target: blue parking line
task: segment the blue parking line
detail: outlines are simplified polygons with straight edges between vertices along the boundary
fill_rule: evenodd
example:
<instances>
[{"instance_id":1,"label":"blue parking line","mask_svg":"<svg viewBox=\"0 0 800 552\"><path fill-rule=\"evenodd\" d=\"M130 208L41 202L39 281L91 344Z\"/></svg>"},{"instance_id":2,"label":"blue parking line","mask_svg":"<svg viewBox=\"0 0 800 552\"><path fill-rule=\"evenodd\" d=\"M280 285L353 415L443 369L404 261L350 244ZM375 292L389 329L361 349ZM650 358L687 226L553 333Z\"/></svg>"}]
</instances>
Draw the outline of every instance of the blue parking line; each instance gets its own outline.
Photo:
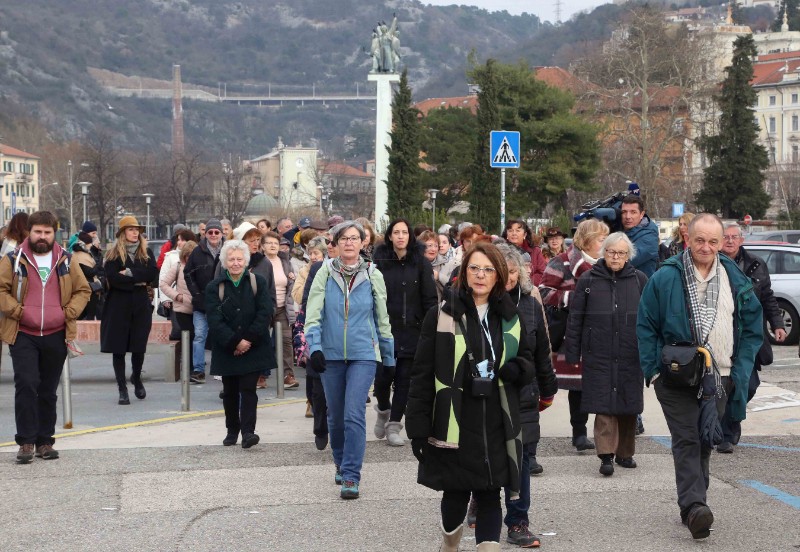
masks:
<instances>
[{"instance_id":1,"label":"blue parking line","mask_svg":"<svg viewBox=\"0 0 800 552\"><path fill-rule=\"evenodd\" d=\"M671 449L671 437L665 436L651 436L650 439L659 444L667 448Z\"/></svg>"},{"instance_id":2,"label":"blue parking line","mask_svg":"<svg viewBox=\"0 0 800 552\"><path fill-rule=\"evenodd\" d=\"M796 509L800 510L800 497L789 494L770 486L754 480L741 480L739 482L782 502Z\"/></svg>"},{"instance_id":3,"label":"blue parking line","mask_svg":"<svg viewBox=\"0 0 800 552\"><path fill-rule=\"evenodd\" d=\"M792 447L785 447L779 446L765 445L745 443L740 443L736 446L740 447L755 448L780 451L791 452L800 452L800 448Z\"/></svg>"},{"instance_id":4,"label":"blue parking line","mask_svg":"<svg viewBox=\"0 0 800 552\"><path fill-rule=\"evenodd\" d=\"M791 419L787 419L780 421L783 423L795 423L800 422L800 418L789 418Z\"/></svg>"}]
</instances>

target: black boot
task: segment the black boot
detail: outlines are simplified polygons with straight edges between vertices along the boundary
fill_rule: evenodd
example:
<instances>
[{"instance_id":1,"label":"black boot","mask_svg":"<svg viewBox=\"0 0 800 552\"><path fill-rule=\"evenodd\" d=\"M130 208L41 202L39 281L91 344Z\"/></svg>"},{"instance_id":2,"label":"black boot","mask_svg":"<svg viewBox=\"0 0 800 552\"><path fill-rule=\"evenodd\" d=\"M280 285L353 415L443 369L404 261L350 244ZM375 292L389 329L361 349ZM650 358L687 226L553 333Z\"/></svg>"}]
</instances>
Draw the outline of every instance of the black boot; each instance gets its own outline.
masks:
<instances>
[{"instance_id":1,"label":"black boot","mask_svg":"<svg viewBox=\"0 0 800 552\"><path fill-rule=\"evenodd\" d=\"M119 397L118 404L121 405L130 405L130 401L128 393L127 388L123 389L119 389Z\"/></svg>"},{"instance_id":2,"label":"black boot","mask_svg":"<svg viewBox=\"0 0 800 552\"><path fill-rule=\"evenodd\" d=\"M131 378L131 382L134 386L134 393L137 399L143 400L146 396L146 391L141 380L141 371L133 371Z\"/></svg>"},{"instance_id":3,"label":"black boot","mask_svg":"<svg viewBox=\"0 0 800 552\"><path fill-rule=\"evenodd\" d=\"M119 398L118 405L129 405L130 401L127 389L125 378L125 369L124 364L120 367L115 365L114 370L119 392Z\"/></svg>"}]
</instances>

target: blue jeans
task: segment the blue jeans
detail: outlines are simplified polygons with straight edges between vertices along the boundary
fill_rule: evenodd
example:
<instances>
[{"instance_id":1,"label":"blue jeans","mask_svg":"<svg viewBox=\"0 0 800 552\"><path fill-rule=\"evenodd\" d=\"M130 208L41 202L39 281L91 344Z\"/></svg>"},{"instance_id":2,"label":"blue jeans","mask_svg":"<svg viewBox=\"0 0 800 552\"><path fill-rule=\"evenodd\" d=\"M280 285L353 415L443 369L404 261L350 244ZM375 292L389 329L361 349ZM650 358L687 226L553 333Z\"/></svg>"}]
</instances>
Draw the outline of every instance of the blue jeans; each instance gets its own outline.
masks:
<instances>
[{"instance_id":1,"label":"blue jeans","mask_svg":"<svg viewBox=\"0 0 800 552\"><path fill-rule=\"evenodd\" d=\"M353 361L327 360L326 370L321 376L328 408L328 426L330 437L330 444L335 464L340 467L343 480L359 482L366 445L366 402L369 390L375 377L377 363L373 361Z\"/></svg>"},{"instance_id":2,"label":"blue jeans","mask_svg":"<svg viewBox=\"0 0 800 552\"><path fill-rule=\"evenodd\" d=\"M194 329L194 338L192 346L193 364L192 373L205 373L205 346L209 328L206 316L203 312L193 311L192 318Z\"/></svg>"},{"instance_id":3,"label":"blue jeans","mask_svg":"<svg viewBox=\"0 0 800 552\"><path fill-rule=\"evenodd\" d=\"M520 496L518 500L514 501L509 500L510 494L508 488L504 488L505 496L505 503L507 512L504 521L505 525L510 528L523 523L527 525L529 521L528 514L531 500L530 481L531 477L529 472L530 468L529 452L527 444L523 444L520 471Z\"/></svg>"}]
</instances>

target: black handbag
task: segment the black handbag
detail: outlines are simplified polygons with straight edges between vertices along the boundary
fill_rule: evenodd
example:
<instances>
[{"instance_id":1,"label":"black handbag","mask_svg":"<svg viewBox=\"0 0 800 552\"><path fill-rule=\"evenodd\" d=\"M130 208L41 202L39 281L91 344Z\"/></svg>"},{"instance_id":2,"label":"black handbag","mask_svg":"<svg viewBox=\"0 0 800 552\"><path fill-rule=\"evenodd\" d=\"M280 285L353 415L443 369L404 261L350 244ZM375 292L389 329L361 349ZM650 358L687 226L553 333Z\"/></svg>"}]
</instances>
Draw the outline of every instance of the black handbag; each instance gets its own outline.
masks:
<instances>
[{"instance_id":1,"label":"black handbag","mask_svg":"<svg viewBox=\"0 0 800 552\"><path fill-rule=\"evenodd\" d=\"M546 305L545 310L551 347L552 352L557 352L560 348L565 338L566 331L569 314L566 307L555 307L551 305Z\"/></svg>"},{"instance_id":2,"label":"black handbag","mask_svg":"<svg viewBox=\"0 0 800 552\"><path fill-rule=\"evenodd\" d=\"M676 387L697 387L701 382L705 367L705 355L699 351L699 347L696 343L682 342L663 346L661 357L662 368L661 375L665 384Z\"/></svg>"}]
</instances>

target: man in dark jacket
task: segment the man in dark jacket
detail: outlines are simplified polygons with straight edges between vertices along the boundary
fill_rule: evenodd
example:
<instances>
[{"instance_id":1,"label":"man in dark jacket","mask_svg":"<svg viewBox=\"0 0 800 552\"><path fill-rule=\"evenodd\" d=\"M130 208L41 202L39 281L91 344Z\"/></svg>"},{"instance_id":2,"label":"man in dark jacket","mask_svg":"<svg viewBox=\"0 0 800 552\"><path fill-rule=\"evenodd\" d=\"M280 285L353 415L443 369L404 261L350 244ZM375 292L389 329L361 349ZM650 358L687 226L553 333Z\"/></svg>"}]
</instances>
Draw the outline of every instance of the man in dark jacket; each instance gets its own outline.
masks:
<instances>
[{"instance_id":1,"label":"man in dark jacket","mask_svg":"<svg viewBox=\"0 0 800 552\"><path fill-rule=\"evenodd\" d=\"M715 215L704 213L694 218L689 225L689 249L667 260L645 286L639 305L637 317L637 333L640 363L647 385L653 384L672 437L672 451L681 518L695 539L708 538L715 517L706 503L710 472L711 448L700 441L698 387L679 381L664 381L675 378L661 360L664 345L683 342L704 344L712 351L724 390L730 397L729 401L718 400L716 406L721 415L729 408L733 420L743 420L746 415L747 386L757 353L763 342L761 306L754 294L752 283L727 256L718 254L723 240L723 223Z\"/></svg>"},{"instance_id":2,"label":"man in dark jacket","mask_svg":"<svg viewBox=\"0 0 800 552\"><path fill-rule=\"evenodd\" d=\"M623 230L634 245L637 253L635 258L631 261L632 265L649 277L657 270L659 258L659 234L657 225L645 214L644 201L637 195L628 195L623 199L621 207L621 219Z\"/></svg>"},{"instance_id":3,"label":"man in dark jacket","mask_svg":"<svg viewBox=\"0 0 800 552\"><path fill-rule=\"evenodd\" d=\"M754 367L750 377L747 400L748 402L753 398L760 383L759 372L762 366L772 364L773 360L772 348L767 336L767 321L771 327L777 342L784 342L786 335L783 319L772 289L770 277L766 263L759 257L747 252L743 246L744 238L740 226L734 222L725 225L721 252L735 261L737 265L752 282L755 294L763 308L763 331L765 338L757 356ZM741 432L740 423L732 420L728 412L721 420L723 431L723 442L717 446L717 451L721 453L733 453L734 445L738 443Z\"/></svg>"},{"instance_id":4,"label":"man in dark jacket","mask_svg":"<svg viewBox=\"0 0 800 552\"><path fill-rule=\"evenodd\" d=\"M207 285L214 279L220 251L224 240L222 234L222 225L218 219L212 218L206 224L205 237L191 253L184 268L184 275L187 287L192 295L193 321L195 335L193 343L193 364L191 378L192 383L205 383L205 345L208 332L208 327L205 304L206 297L205 293Z\"/></svg>"}]
</instances>

